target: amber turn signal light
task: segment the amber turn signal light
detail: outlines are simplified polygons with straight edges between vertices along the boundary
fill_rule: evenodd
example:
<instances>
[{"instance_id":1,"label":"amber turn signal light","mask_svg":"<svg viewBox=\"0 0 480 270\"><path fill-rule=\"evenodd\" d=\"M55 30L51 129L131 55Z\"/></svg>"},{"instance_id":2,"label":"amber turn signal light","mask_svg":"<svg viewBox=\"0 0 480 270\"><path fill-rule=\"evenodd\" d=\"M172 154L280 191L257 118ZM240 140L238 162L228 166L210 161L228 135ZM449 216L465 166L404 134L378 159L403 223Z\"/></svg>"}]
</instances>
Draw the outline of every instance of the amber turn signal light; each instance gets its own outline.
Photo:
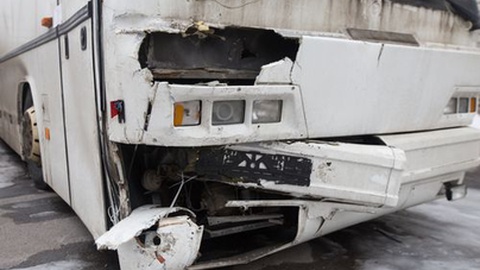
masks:
<instances>
[{"instance_id":1,"label":"amber turn signal light","mask_svg":"<svg viewBox=\"0 0 480 270\"><path fill-rule=\"evenodd\" d=\"M475 98L471 98L470 101L470 113L473 113L477 111L477 99Z\"/></svg>"},{"instance_id":2,"label":"amber turn signal light","mask_svg":"<svg viewBox=\"0 0 480 270\"><path fill-rule=\"evenodd\" d=\"M47 28L51 28L53 24L53 18L51 17L43 17L41 21L41 25Z\"/></svg>"},{"instance_id":3,"label":"amber turn signal light","mask_svg":"<svg viewBox=\"0 0 480 270\"><path fill-rule=\"evenodd\" d=\"M50 140L51 139L50 136L50 129L49 128L45 128L45 138L46 140Z\"/></svg>"}]
</instances>

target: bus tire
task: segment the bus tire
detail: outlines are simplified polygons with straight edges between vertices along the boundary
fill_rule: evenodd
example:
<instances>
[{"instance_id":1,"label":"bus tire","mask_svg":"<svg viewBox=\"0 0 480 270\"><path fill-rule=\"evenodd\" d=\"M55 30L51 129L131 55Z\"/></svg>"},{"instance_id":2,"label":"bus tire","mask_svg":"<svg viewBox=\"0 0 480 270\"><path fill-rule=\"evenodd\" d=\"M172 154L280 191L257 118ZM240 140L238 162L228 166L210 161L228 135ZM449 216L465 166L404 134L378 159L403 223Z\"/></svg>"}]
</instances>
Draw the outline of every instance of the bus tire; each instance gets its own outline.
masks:
<instances>
[{"instance_id":1,"label":"bus tire","mask_svg":"<svg viewBox=\"0 0 480 270\"><path fill-rule=\"evenodd\" d=\"M29 177L31 178L35 187L36 188L40 190L50 190L50 188L46 182L44 181L43 176L42 167L35 163L31 161L27 161L27 169Z\"/></svg>"},{"instance_id":2,"label":"bus tire","mask_svg":"<svg viewBox=\"0 0 480 270\"><path fill-rule=\"evenodd\" d=\"M35 109L33 106L25 110L23 117L23 126L22 130L23 142L22 153L27 165L28 174L33 181L34 185L37 189L45 190L49 189L48 185L44 181L42 173L41 160L40 141L36 118Z\"/></svg>"}]
</instances>

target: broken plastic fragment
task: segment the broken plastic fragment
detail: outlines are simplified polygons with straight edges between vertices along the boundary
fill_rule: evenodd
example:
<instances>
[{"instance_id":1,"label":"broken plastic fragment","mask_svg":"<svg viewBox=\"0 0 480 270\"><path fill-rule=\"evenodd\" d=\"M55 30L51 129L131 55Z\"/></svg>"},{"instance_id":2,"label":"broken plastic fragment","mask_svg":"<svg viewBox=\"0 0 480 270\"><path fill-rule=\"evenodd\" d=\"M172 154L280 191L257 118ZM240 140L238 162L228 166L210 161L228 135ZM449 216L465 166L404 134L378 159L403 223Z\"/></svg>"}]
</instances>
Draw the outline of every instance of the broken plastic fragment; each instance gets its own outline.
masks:
<instances>
[{"instance_id":1,"label":"broken plastic fragment","mask_svg":"<svg viewBox=\"0 0 480 270\"><path fill-rule=\"evenodd\" d=\"M286 56L284 59L262 66L260 73L257 77L255 84L292 84L291 77L291 73L293 66L293 62Z\"/></svg>"},{"instance_id":2,"label":"broken plastic fragment","mask_svg":"<svg viewBox=\"0 0 480 270\"><path fill-rule=\"evenodd\" d=\"M194 263L198 256L203 234L203 226L199 226L192 221L190 217L186 215L170 217L161 218L154 227L143 230L140 235L122 244L118 248L119 258L120 264L122 269L165 270L166 269L185 269Z\"/></svg>"},{"instance_id":3,"label":"broken plastic fragment","mask_svg":"<svg viewBox=\"0 0 480 270\"><path fill-rule=\"evenodd\" d=\"M96 240L97 249L108 249L115 250L122 244L141 234L143 230L147 229L153 226L156 222L165 217L169 214L181 211L187 211L192 217L195 216L190 210L178 207L172 208L162 208L156 205L145 205L132 211L131 215L121 221L112 227L111 229Z\"/></svg>"}]
</instances>

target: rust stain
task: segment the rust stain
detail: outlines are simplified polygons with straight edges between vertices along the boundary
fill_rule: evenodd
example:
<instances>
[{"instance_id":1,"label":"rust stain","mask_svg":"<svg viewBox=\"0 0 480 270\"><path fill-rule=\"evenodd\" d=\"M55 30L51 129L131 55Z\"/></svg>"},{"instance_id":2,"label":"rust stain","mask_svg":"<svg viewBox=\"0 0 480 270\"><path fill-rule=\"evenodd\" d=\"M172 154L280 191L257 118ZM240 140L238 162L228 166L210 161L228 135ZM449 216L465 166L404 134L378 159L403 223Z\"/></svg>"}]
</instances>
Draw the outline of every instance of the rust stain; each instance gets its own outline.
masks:
<instances>
[{"instance_id":1,"label":"rust stain","mask_svg":"<svg viewBox=\"0 0 480 270\"><path fill-rule=\"evenodd\" d=\"M165 263L166 260L165 259L162 255L158 254L156 254L156 257L158 261L162 264Z\"/></svg>"}]
</instances>

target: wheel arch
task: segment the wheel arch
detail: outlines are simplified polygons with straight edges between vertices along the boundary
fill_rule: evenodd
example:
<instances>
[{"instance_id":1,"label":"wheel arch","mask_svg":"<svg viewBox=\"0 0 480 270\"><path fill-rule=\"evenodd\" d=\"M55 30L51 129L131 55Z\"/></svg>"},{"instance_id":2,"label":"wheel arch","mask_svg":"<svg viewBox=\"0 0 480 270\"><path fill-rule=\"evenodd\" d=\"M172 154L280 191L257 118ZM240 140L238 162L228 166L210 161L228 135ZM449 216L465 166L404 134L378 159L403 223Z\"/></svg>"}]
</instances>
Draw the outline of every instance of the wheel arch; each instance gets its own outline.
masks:
<instances>
[{"instance_id":1,"label":"wheel arch","mask_svg":"<svg viewBox=\"0 0 480 270\"><path fill-rule=\"evenodd\" d=\"M40 110L39 104L36 97L36 90L35 85L32 77L26 77L18 83L17 90L17 122L19 127L19 131L20 149L22 149L24 144L23 138L24 137L20 135L23 134L22 120L25 112L30 107L34 106L36 110ZM20 155L23 161L26 158L21 150ZM37 114L37 121L41 120L41 114ZM40 132L40 129L37 131Z\"/></svg>"}]
</instances>

